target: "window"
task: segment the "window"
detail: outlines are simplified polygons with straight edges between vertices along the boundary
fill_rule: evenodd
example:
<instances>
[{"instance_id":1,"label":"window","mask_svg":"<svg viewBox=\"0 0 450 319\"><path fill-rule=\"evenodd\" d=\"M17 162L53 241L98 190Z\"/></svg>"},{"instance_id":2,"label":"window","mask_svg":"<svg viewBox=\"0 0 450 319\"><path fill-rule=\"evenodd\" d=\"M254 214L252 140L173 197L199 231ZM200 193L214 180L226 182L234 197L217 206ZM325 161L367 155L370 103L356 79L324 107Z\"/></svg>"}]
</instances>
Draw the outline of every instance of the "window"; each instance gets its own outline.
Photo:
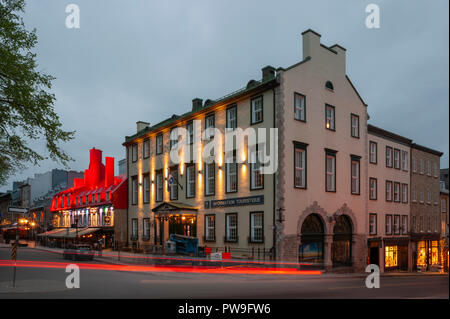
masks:
<instances>
[{"instance_id":1,"label":"window","mask_svg":"<svg viewBox=\"0 0 450 319\"><path fill-rule=\"evenodd\" d=\"M370 178L369 181L369 199L374 200L378 199L377 198L377 179L375 178Z\"/></svg>"},{"instance_id":2,"label":"window","mask_svg":"<svg viewBox=\"0 0 450 319\"><path fill-rule=\"evenodd\" d=\"M360 157L352 156L351 161L351 193L354 194L360 194Z\"/></svg>"},{"instance_id":3,"label":"window","mask_svg":"<svg viewBox=\"0 0 450 319\"><path fill-rule=\"evenodd\" d=\"M205 215L205 241L215 241L215 215Z\"/></svg>"},{"instance_id":4,"label":"window","mask_svg":"<svg viewBox=\"0 0 450 319\"><path fill-rule=\"evenodd\" d=\"M143 143L143 156L144 158L148 158L150 155L150 139L145 139Z\"/></svg>"},{"instance_id":5,"label":"window","mask_svg":"<svg viewBox=\"0 0 450 319\"><path fill-rule=\"evenodd\" d=\"M170 134L170 149L172 149L177 145L178 141L178 129L179 128L175 127L171 129Z\"/></svg>"},{"instance_id":6,"label":"window","mask_svg":"<svg viewBox=\"0 0 450 319\"><path fill-rule=\"evenodd\" d=\"M359 116L355 114L351 114L351 136L354 137L359 138Z\"/></svg>"},{"instance_id":7,"label":"window","mask_svg":"<svg viewBox=\"0 0 450 319\"><path fill-rule=\"evenodd\" d=\"M431 204L431 193L429 188L427 188L426 192L427 190L427 204Z\"/></svg>"},{"instance_id":8,"label":"window","mask_svg":"<svg viewBox=\"0 0 450 319\"><path fill-rule=\"evenodd\" d=\"M402 218L402 234L408 234L408 217L407 215L403 215ZM415 219L414 220L415 222Z\"/></svg>"},{"instance_id":9,"label":"window","mask_svg":"<svg viewBox=\"0 0 450 319\"><path fill-rule=\"evenodd\" d=\"M441 211L442 213L446 213L447 211L447 203L445 199L441 199Z\"/></svg>"},{"instance_id":10,"label":"window","mask_svg":"<svg viewBox=\"0 0 450 319\"><path fill-rule=\"evenodd\" d=\"M142 240L149 240L150 236L150 219L148 218L144 218L143 221L143 231Z\"/></svg>"},{"instance_id":11,"label":"window","mask_svg":"<svg viewBox=\"0 0 450 319\"><path fill-rule=\"evenodd\" d=\"M415 156L413 156L412 159L412 169L415 174L417 171L417 160Z\"/></svg>"},{"instance_id":12,"label":"window","mask_svg":"<svg viewBox=\"0 0 450 319\"><path fill-rule=\"evenodd\" d=\"M170 177L173 179L171 184L169 185L170 187L170 200L177 200L178 198L178 171L177 167L173 167L175 168L171 168L170 171L169 181L171 181Z\"/></svg>"},{"instance_id":13,"label":"window","mask_svg":"<svg viewBox=\"0 0 450 319\"><path fill-rule=\"evenodd\" d=\"M215 120L215 116L213 112L212 114L207 115L205 118L205 138L208 139L214 137Z\"/></svg>"},{"instance_id":14,"label":"window","mask_svg":"<svg viewBox=\"0 0 450 319\"><path fill-rule=\"evenodd\" d=\"M156 136L156 153L157 155L162 154L163 150L163 134L160 134Z\"/></svg>"},{"instance_id":15,"label":"window","mask_svg":"<svg viewBox=\"0 0 450 319\"><path fill-rule=\"evenodd\" d=\"M408 171L408 152L406 151L401 151L401 162L402 170L407 171Z\"/></svg>"},{"instance_id":16,"label":"window","mask_svg":"<svg viewBox=\"0 0 450 319\"><path fill-rule=\"evenodd\" d=\"M399 169L401 168L400 165L400 150L396 149L394 149L394 167L395 169Z\"/></svg>"},{"instance_id":17,"label":"window","mask_svg":"<svg viewBox=\"0 0 450 319\"><path fill-rule=\"evenodd\" d=\"M254 163L250 163L251 176L250 177L250 188L251 190L258 189L262 189L264 186L263 173L262 175L261 171L260 155L257 149L256 151L252 152L252 162Z\"/></svg>"},{"instance_id":18,"label":"window","mask_svg":"<svg viewBox=\"0 0 450 319\"><path fill-rule=\"evenodd\" d=\"M392 233L392 215L386 215L386 235L391 235Z\"/></svg>"},{"instance_id":19,"label":"window","mask_svg":"<svg viewBox=\"0 0 450 319\"><path fill-rule=\"evenodd\" d=\"M300 143L296 142L294 142L294 187L299 188L306 188L306 172L307 174L306 165L306 148L307 144Z\"/></svg>"},{"instance_id":20,"label":"window","mask_svg":"<svg viewBox=\"0 0 450 319\"><path fill-rule=\"evenodd\" d=\"M232 163L227 163L225 164L226 174L226 191L227 193L231 192L235 192L238 190L237 177L237 164L235 154L232 159Z\"/></svg>"},{"instance_id":21,"label":"window","mask_svg":"<svg viewBox=\"0 0 450 319\"><path fill-rule=\"evenodd\" d=\"M189 198L195 197L195 187L196 183L195 172L195 165L190 165L186 167L186 197Z\"/></svg>"},{"instance_id":22,"label":"window","mask_svg":"<svg viewBox=\"0 0 450 319\"><path fill-rule=\"evenodd\" d=\"M143 202L145 203L149 203L150 201L150 178L149 174L145 174L143 178Z\"/></svg>"},{"instance_id":23,"label":"window","mask_svg":"<svg viewBox=\"0 0 450 319\"><path fill-rule=\"evenodd\" d=\"M237 230L237 213L228 213L225 215L226 219L226 225L225 223L226 228L225 233L226 233L225 237L225 241L228 242L236 242L238 241Z\"/></svg>"},{"instance_id":24,"label":"window","mask_svg":"<svg viewBox=\"0 0 450 319\"><path fill-rule=\"evenodd\" d=\"M132 220L131 238L131 240L135 240L134 241L138 239L138 219L134 218Z\"/></svg>"},{"instance_id":25,"label":"window","mask_svg":"<svg viewBox=\"0 0 450 319\"><path fill-rule=\"evenodd\" d=\"M327 104L325 106L325 125L327 129L335 131L335 107Z\"/></svg>"},{"instance_id":26,"label":"window","mask_svg":"<svg viewBox=\"0 0 450 319\"><path fill-rule=\"evenodd\" d=\"M306 121L306 97L303 95L298 93L294 93L294 109L295 119L298 120L302 121Z\"/></svg>"},{"instance_id":27,"label":"window","mask_svg":"<svg viewBox=\"0 0 450 319\"><path fill-rule=\"evenodd\" d=\"M251 212L250 215L250 242L262 242L264 241L263 220L263 212Z\"/></svg>"},{"instance_id":28,"label":"window","mask_svg":"<svg viewBox=\"0 0 450 319\"><path fill-rule=\"evenodd\" d=\"M213 195L215 192L215 163L210 163L212 164L205 164L205 195Z\"/></svg>"},{"instance_id":29,"label":"window","mask_svg":"<svg viewBox=\"0 0 450 319\"><path fill-rule=\"evenodd\" d=\"M408 203L408 184L402 184L402 202L404 203Z\"/></svg>"},{"instance_id":30,"label":"window","mask_svg":"<svg viewBox=\"0 0 450 319\"><path fill-rule=\"evenodd\" d=\"M331 192L335 192L336 190L336 153L330 152L326 152L326 169L325 167L326 175L326 191Z\"/></svg>"},{"instance_id":31,"label":"window","mask_svg":"<svg viewBox=\"0 0 450 319\"><path fill-rule=\"evenodd\" d=\"M398 235L399 233L400 235L400 215L394 215L394 234Z\"/></svg>"},{"instance_id":32,"label":"window","mask_svg":"<svg viewBox=\"0 0 450 319\"><path fill-rule=\"evenodd\" d=\"M401 200L400 195L401 197L400 192L400 183L396 182L394 182L394 202L400 202Z\"/></svg>"},{"instance_id":33,"label":"window","mask_svg":"<svg viewBox=\"0 0 450 319\"><path fill-rule=\"evenodd\" d=\"M157 174L156 172L156 202L159 202L163 200L163 176L162 172L158 172Z\"/></svg>"},{"instance_id":34,"label":"window","mask_svg":"<svg viewBox=\"0 0 450 319\"><path fill-rule=\"evenodd\" d=\"M431 165L430 160L428 160L426 161L427 175L430 176L431 176Z\"/></svg>"},{"instance_id":35,"label":"window","mask_svg":"<svg viewBox=\"0 0 450 319\"><path fill-rule=\"evenodd\" d=\"M423 188L421 188L419 194L419 199L420 203L424 203L424 192Z\"/></svg>"},{"instance_id":36,"label":"window","mask_svg":"<svg viewBox=\"0 0 450 319\"><path fill-rule=\"evenodd\" d=\"M259 123L263 121L263 96L260 96L255 98L251 99L251 124L254 124Z\"/></svg>"},{"instance_id":37,"label":"window","mask_svg":"<svg viewBox=\"0 0 450 319\"><path fill-rule=\"evenodd\" d=\"M419 162L419 166L420 174L424 174L424 168L423 159L420 159Z\"/></svg>"},{"instance_id":38,"label":"window","mask_svg":"<svg viewBox=\"0 0 450 319\"><path fill-rule=\"evenodd\" d=\"M434 177L438 177L439 176L438 171L438 166L436 162L433 162Z\"/></svg>"},{"instance_id":39,"label":"window","mask_svg":"<svg viewBox=\"0 0 450 319\"><path fill-rule=\"evenodd\" d=\"M369 216L369 234L372 235L376 235L377 233L377 215L374 213L370 213Z\"/></svg>"},{"instance_id":40,"label":"window","mask_svg":"<svg viewBox=\"0 0 450 319\"><path fill-rule=\"evenodd\" d=\"M137 161L138 153L138 146L137 144L133 144L131 147L132 155L132 162L136 162Z\"/></svg>"},{"instance_id":41,"label":"window","mask_svg":"<svg viewBox=\"0 0 450 319\"><path fill-rule=\"evenodd\" d=\"M416 186L412 187L412 201L415 202L417 201L417 196L416 187L414 187Z\"/></svg>"},{"instance_id":42,"label":"window","mask_svg":"<svg viewBox=\"0 0 450 319\"><path fill-rule=\"evenodd\" d=\"M386 201L392 201L392 181L386 181Z\"/></svg>"},{"instance_id":43,"label":"window","mask_svg":"<svg viewBox=\"0 0 450 319\"><path fill-rule=\"evenodd\" d=\"M194 140L193 129L193 123L192 121L188 123L187 122L186 128L187 134L186 138L187 140L187 144L192 144Z\"/></svg>"},{"instance_id":44,"label":"window","mask_svg":"<svg viewBox=\"0 0 450 319\"><path fill-rule=\"evenodd\" d=\"M398 246L385 246L385 268L396 267L398 266Z\"/></svg>"},{"instance_id":45,"label":"window","mask_svg":"<svg viewBox=\"0 0 450 319\"><path fill-rule=\"evenodd\" d=\"M325 85L326 88L333 91L334 89L333 85L331 81L327 81Z\"/></svg>"},{"instance_id":46,"label":"window","mask_svg":"<svg viewBox=\"0 0 450 319\"><path fill-rule=\"evenodd\" d=\"M138 200L138 181L137 176L133 176L132 179L132 205L136 205Z\"/></svg>"},{"instance_id":47,"label":"window","mask_svg":"<svg viewBox=\"0 0 450 319\"><path fill-rule=\"evenodd\" d=\"M391 168L393 167L392 156L392 151L393 151L391 147L387 146L386 147L386 167L391 167Z\"/></svg>"},{"instance_id":48,"label":"window","mask_svg":"<svg viewBox=\"0 0 450 319\"><path fill-rule=\"evenodd\" d=\"M235 106L231 107L229 107L226 111L226 129L227 131L231 131L237 128L237 107Z\"/></svg>"},{"instance_id":49,"label":"window","mask_svg":"<svg viewBox=\"0 0 450 319\"><path fill-rule=\"evenodd\" d=\"M419 219L419 228L420 232L423 232L424 230L424 216L420 216Z\"/></svg>"},{"instance_id":50,"label":"window","mask_svg":"<svg viewBox=\"0 0 450 319\"><path fill-rule=\"evenodd\" d=\"M370 141L369 144L370 153L370 157L369 159L370 163L376 164L377 162L377 143L375 142Z\"/></svg>"}]
</instances>

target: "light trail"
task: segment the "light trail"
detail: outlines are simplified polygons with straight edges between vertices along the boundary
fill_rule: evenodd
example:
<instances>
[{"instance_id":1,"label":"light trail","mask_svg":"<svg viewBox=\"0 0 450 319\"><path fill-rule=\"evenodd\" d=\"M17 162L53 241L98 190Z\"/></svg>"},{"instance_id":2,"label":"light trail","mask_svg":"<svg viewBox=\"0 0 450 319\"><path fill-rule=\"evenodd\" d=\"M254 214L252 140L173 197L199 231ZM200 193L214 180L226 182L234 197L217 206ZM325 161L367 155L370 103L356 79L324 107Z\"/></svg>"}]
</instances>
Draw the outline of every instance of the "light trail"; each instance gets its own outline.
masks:
<instances>
[{"instance_id":1,"label":"light trail","mask_svg":"<svg viewBox=\"0 0 450 319\"><path fill-rule=\"evenodd\" d=\"M28 261L17 260L16 267L37 268L66 268L67 265L72 264L76 264L81 269L98 270L117 271L140 272L167 272L190 273L221 274L245 274L254 275L267 274L290 275L321 275L321 271L309 270L299 270L292 268L284 268L238 267L234 266L229 268L225 267L222 268L209 266L151 266L129 265L94 264L87 263L63 262ZM14 267L14 261L8 260L0 260L0 267Z\"/></svg>"}]
</instances>

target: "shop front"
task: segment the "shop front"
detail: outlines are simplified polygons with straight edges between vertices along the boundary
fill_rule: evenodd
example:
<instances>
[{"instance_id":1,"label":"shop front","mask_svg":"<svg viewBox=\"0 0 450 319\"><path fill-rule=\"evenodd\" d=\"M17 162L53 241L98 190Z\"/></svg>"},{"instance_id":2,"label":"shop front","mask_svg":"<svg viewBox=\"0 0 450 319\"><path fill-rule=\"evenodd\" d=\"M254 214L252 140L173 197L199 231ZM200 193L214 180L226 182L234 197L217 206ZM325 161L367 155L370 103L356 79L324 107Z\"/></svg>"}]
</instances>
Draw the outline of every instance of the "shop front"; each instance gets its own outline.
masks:
<instances>
[{"instance_id":1,"label":"shop front","mask_svg":"<svg viewBox=\"0 0 450 319\"><path fill-rule=\"evenodd\" d=\"M380 250L382 247L382 241L381 237L378 237L374 238L369 238L368 241L368 263L370 264L374 264L378 266L380 266Z\"/></svg>"},{"instance_id":2,"label":"shop front","mask_svg":"<svg viewBox=\"0 0 450 319\"><path fill-rule=\"evenodd\" d=\"M426 234L424 235L416 235L413 237L415 242L414 259L414 270L421 271L438 270L442 263L441 256L441 252L442 248L439 234Z\"/></svg>"},{"instance_id":3,"label":"shop front","mask_svg":"<svg viewBox=\"0 0 450 319\"><path fill-rule=\"evenodd\" d=\"M384 271L408 271L409 249L408 250L409 242L409 237L399 237L395 238L384 238Z\"/></svg>"}]
</instances>

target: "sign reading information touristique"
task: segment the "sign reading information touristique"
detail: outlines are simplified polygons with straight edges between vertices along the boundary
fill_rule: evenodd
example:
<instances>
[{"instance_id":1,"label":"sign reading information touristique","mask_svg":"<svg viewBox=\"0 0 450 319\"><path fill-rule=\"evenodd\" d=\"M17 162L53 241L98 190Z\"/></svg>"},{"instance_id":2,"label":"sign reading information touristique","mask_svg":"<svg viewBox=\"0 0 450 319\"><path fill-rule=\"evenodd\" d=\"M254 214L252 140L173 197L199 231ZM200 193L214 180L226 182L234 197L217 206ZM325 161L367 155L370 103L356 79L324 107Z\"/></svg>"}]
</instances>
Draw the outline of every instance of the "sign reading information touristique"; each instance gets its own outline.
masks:
<instances>
[{"instance_id":1,"label":"sign reading information touristique","mask_svg":"<svg viewBox=\"0 0 450 319\"><path fill-rule=\"evenodd\" d=\"M234 206L258 205L264 204L264 195L258 195L260 196L255 196L245 197L235 198L220 200L211 200L211 208L227 207Z\"/></svg>"}]
</instances>

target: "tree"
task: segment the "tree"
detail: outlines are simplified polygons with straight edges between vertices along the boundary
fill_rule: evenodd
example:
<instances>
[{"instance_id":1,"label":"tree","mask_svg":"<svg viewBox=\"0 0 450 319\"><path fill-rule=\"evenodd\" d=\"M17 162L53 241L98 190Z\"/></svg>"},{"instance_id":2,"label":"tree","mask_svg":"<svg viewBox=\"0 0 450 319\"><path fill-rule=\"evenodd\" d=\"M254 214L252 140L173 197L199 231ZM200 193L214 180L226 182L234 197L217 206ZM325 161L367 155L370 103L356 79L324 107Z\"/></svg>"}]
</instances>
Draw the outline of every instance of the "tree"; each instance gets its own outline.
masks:
<instances>
[{"instance_id":1,"label":"tree","mask_svg":"<svg viewBox=\"0 0 450 319\"><path fill-rule=\"evenodd\" d=\"M41 161L48 158L29 147L29 142L35 140L43 140L46 144L47 153L50 158L66 166L73 159L57 145L62 142L66 142L74 138L74 132L64 131L58 116L54 110L55 95L48 92L51 88L54 77L37 71L36 53L31 52L37 42L36 30L27 31L21 15L24 11L25 4L24 0L0 0L0 185L4 184L9 176L18 170L25 168L27 164L37 165Z\"/></svg>"}]
</instances>

